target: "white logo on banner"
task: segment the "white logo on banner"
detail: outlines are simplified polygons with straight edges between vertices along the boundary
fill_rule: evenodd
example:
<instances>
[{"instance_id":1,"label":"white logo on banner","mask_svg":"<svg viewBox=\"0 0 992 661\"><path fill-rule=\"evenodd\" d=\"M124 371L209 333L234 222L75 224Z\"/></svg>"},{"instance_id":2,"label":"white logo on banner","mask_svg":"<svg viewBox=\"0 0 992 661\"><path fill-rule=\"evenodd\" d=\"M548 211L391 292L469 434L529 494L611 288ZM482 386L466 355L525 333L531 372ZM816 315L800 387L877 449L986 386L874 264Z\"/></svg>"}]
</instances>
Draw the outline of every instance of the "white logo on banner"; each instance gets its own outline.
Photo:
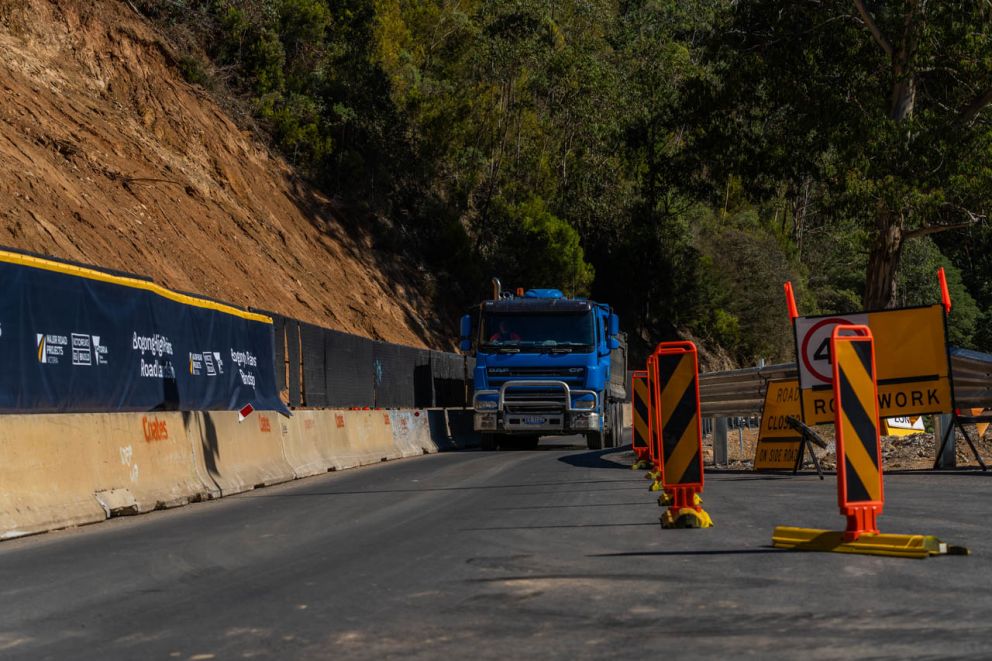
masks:
<instances>
[{"instance_id":1,"label":"white logo on banner","mask_svg":"<svg viewBox=\"0 0 992 661\"><path fill-rule=\"evenodd\" d=\"M93 362L92 358L91 337L87 335L71 333L72 363L75 366L91 366Z\"/></svg>"}]
</instances>

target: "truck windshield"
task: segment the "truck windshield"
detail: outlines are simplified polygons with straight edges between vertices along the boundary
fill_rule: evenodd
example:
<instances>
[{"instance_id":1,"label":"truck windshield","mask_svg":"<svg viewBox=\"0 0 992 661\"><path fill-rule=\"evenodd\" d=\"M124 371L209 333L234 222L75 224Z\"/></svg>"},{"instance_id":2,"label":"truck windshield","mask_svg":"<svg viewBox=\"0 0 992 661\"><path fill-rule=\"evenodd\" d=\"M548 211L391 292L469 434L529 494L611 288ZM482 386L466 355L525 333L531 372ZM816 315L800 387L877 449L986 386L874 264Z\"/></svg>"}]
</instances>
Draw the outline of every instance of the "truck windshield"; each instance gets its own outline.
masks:
<instances>
[{"instance_id":1,"label":"truck windshield","mask_svg":"<svg viewBox=\"0 0 992 661\"><path fill-rule=\"evenodd\" d=\"M595 332L592 311L578 313L525 314L503 313L487 313L483 315L482 332L482 347L487 349L510 352L537 348L563 352L576 351L591 351L595 343Z\"/></svg>"}]
</instances>

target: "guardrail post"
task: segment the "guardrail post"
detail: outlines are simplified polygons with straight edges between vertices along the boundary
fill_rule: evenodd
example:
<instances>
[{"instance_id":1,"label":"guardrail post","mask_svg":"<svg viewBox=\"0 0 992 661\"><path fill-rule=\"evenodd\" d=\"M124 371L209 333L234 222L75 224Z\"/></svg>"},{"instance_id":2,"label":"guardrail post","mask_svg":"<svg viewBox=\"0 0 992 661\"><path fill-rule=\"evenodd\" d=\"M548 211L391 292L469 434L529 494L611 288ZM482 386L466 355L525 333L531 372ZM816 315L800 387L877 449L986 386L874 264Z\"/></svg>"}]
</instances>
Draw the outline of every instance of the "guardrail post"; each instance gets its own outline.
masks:
<instances>
[{"instance_id":1,"label":"guardrail post","mask_svg":"<svg viewBox=\"0 0 992 661\"><path fill-rule=\"evenodd\" d=\"M956 468L956 449L953 416L949 414L933 415L934 428L935 451L939 451L943 442L943 451L937 458L937 468Z\"/></svg>"},{"instance_id":2,"label":"guardrail post","mask_svg":"<svg viewBox=\"0 0 992 661\"><path fill-rule=\"evenodd\" d=\"M713 455L714 465L719 466L728 464L728 422L726 417L716 417L714 421L712 438L713 440Z\"/></svg>"}]
</instances>

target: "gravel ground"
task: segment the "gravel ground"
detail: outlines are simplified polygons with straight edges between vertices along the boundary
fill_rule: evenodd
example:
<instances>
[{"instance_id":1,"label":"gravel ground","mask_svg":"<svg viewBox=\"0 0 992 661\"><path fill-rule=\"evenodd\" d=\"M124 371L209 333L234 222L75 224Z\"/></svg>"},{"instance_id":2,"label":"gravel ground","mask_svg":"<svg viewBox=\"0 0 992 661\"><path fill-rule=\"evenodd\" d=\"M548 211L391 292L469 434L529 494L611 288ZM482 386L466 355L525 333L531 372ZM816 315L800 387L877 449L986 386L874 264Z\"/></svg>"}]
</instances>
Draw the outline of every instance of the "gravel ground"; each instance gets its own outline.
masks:
<instances>
[{"instance_id":1,"label":"gravel ground","mask_svg":"<svg viewBox=\"0 0 992 661\"><path fill-rule=\"evenodd\" d=\"M928 432L905 436L887 436L882 438L883 467L887 470L928 470L933 468L936 450L933 434ZM751 469L757 440L758 429L732 429L728 431L728 443L729 469ZM836 466L833 426L820 426L815 429L828 444L828 449L814 448L823 468L832 471ZM956 451L958 467L978 467L978 463L960 430L956 429ZM983 438L979 439L974 426L968 426L968 432L986 464L992 465L992 427L988 430ZM712 435L706 435L703 440L704 460L712 467Z\"/></svg>"}]
</instances>

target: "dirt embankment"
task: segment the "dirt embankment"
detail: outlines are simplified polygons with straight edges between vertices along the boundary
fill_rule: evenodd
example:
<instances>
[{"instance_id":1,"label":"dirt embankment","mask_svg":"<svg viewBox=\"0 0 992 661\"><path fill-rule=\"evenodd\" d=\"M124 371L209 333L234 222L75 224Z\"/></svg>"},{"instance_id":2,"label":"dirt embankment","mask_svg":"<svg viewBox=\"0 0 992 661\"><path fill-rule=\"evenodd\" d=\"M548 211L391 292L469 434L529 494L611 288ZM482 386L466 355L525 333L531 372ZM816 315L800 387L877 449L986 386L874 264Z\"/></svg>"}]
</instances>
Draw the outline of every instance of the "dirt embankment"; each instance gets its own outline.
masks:
<instances>
[{"instance_id":1,"label":"dirt embankment","mask_svg":"<svg viewBox=\"0 0 992 661\"><path fill-rule=\"evenodd\" d=\"M0 216L0 244L146 275L167 286L279 312L311 322L379 339L420 346L446 346L429 278L398 257L377 253L369 235L341 224L335 205L298 180L286 163L274 157L249 133L242 131L205 92L181 80L169 42L123 2L108 0L0 0Z\"/></svg>"}]
</instances>

